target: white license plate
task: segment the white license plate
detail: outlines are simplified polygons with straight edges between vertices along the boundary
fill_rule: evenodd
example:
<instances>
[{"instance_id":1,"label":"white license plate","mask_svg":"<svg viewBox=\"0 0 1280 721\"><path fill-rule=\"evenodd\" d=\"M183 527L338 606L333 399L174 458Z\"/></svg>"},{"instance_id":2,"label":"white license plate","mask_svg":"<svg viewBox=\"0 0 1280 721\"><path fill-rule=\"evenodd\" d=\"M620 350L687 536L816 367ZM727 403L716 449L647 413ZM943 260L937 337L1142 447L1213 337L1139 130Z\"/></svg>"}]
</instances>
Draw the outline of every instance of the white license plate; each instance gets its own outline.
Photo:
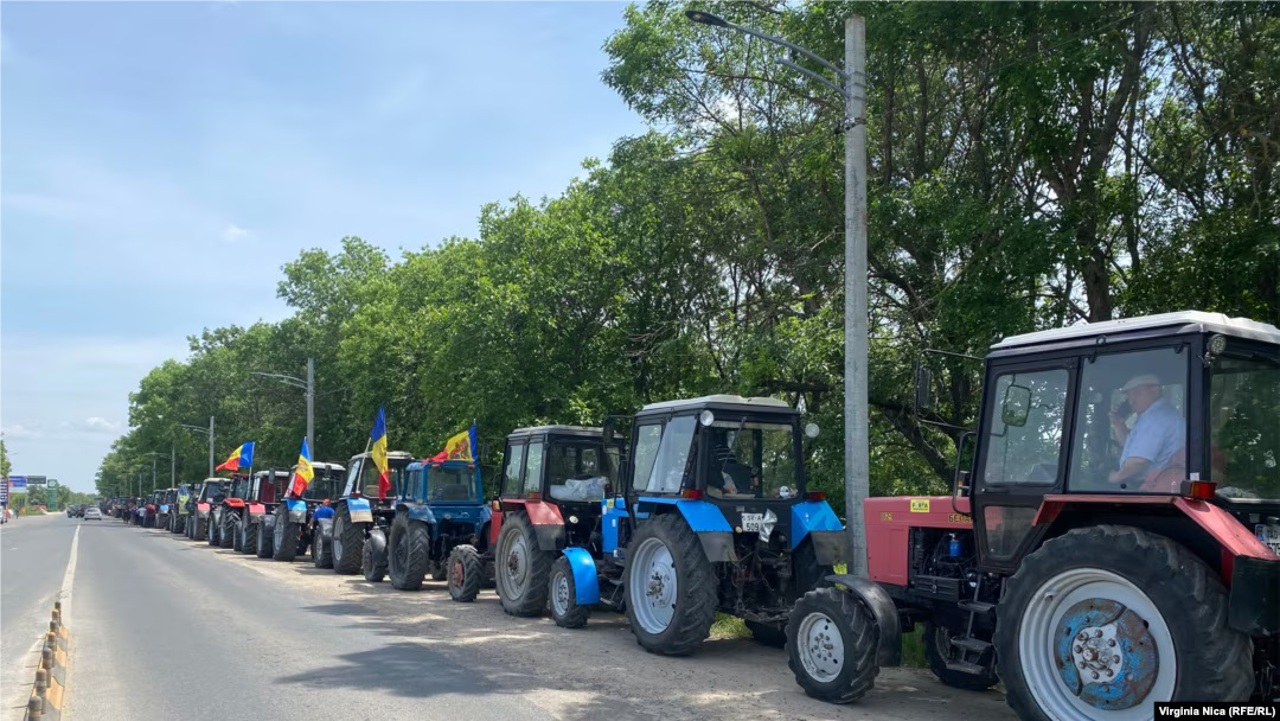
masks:
<instances>
[{"instance_id":1,"label":"white license plate","mask_svg":"<svg viewBox=\"0 0 1280 721\"><path fill-rule=\"evenodd\" d=\"M763 522L764 514L758 513L744 513L742 516L742 528L743 532L760 532Z\"/></svg>"},{"instance_id":2,"label":"white license plate","mask_svg":"<svg viewBox=\"0 0 1280 721\"><path fill-rule=\"evenodd\" d=\"M1276 525L1266 525L1266 543L1273 552L1280 556L1280 526Z\"/></svg>"}]
</instances>

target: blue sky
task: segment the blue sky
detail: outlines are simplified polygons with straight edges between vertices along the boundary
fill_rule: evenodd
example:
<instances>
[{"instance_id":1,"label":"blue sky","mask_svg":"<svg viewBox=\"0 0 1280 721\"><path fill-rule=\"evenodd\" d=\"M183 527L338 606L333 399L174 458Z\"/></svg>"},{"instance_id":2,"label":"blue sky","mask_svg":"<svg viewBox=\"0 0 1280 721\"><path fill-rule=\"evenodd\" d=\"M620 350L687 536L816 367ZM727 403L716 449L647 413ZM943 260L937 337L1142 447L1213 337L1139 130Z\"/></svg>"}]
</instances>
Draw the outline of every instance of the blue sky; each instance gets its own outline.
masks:
<instances>
[{"instance_id":1,"label":"blue sky","mask_svg":"<svg viewBox=\"0 0 1280 721\"><path fill-rule=\"evenodd\" d=\"M455 235L475 236L480 205L520 194L535 197L560 193L588 157L604 157L618 137L644 132L643 122L598 77L608 61L600 46L622 23L622 3L5 3L0 20L0 424L18 473L50 475L77 490L92 490L94 472L113 439L126 430L128 394L150 368L167 358L186 358L186 336L208 327L281 319L287 310L274 296L280 266L308 247L336 248L343 235L358 235L398 254Z\"/></svg>"}]
</instances>

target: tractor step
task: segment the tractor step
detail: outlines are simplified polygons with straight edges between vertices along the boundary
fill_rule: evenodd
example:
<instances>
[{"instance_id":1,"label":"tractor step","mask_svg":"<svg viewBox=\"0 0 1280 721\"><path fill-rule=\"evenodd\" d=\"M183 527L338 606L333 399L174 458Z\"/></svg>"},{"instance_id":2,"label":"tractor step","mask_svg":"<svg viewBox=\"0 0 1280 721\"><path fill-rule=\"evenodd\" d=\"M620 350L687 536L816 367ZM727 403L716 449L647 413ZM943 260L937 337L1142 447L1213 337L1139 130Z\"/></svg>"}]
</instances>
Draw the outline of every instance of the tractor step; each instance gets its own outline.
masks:
<instances>
[{"instance_id":1,"label":"tractor step","mask_svg":"<svg viewBox=\"0 0 1280 721\"><path fill-rule=\"evenodd\" d=\"M985 675L989 672L987 667L982 665L964 661L951 661L946 663L946 668L949 670L972 675L979 676Z\"/></svg>"},{"instance_id":2,"label":"tractor step","mask_svg":"<svg viewBox=\"0 0 1280 721\"><path fill-rule=\"evenodd\" d=\"M987 602L970 600L962 600L957 604L960 609L978 614L990 614L996 608L995 604Z\"/></svg>"},{"instance_id":3,"label":"tractor step","mask_svg":"<svg viewBox=\"0 0 1280 721\"><path fill-rule=\"evenodd\" d=\"M950 644L955 647L964 651L979 654L984 653L992 647L991 643L979 639L962 637L959 637L950 639Z\"/></svg>"}]
</instances>

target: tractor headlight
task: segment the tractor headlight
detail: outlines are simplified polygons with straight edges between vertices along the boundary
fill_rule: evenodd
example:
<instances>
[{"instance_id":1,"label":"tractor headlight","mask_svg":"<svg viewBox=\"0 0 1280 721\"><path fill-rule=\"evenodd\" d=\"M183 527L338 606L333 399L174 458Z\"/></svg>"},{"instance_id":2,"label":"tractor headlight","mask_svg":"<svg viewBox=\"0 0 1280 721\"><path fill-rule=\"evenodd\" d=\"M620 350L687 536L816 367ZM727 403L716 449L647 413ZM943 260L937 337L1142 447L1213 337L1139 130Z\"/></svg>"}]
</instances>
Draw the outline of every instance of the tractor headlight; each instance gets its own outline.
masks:
<instances>
[{"instance_id":1,"label":"tractor headlight","mask_svg":"<svg viewBox=\"0 0 1280 721\"><path fill-rule=\"evenodd\" d=\"M759 532L759 537L762 542L768 543L778 520L772 509L767 509L762 519Z\"/></svg>"}]
</instances>

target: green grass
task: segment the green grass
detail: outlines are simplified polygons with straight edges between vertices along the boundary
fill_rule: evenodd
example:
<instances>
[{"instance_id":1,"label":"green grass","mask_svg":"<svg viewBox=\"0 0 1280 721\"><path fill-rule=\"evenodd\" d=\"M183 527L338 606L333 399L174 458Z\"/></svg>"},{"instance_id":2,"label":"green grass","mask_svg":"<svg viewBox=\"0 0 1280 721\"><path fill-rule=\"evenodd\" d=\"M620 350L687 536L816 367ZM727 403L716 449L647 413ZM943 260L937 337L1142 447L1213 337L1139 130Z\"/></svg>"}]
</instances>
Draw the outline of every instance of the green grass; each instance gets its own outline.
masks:
<instances>
[{"instance_id":1,"label":"green grass","mask_svg":"<svg viewBox=\"0 0 1280 721\"><path fill-rule=\"evenodd\" d=\"M903 667L920 668L928 668L928 662L924 652L923 630L923 623L916 626L915 630L908 634L904 634L902 638L902 663Z\"/></svg>"},{"instance_id":2,"label":"green grass","mask_svg":"<svg viewBox=\"0 0 1280 721\"><path fill-rule=\"evenodd\" d=\"M715 621L711 629L711 639L730 639L739 638L748 639L753 636L740 618L717 612Z\"/></svg>"}]
</instances>

